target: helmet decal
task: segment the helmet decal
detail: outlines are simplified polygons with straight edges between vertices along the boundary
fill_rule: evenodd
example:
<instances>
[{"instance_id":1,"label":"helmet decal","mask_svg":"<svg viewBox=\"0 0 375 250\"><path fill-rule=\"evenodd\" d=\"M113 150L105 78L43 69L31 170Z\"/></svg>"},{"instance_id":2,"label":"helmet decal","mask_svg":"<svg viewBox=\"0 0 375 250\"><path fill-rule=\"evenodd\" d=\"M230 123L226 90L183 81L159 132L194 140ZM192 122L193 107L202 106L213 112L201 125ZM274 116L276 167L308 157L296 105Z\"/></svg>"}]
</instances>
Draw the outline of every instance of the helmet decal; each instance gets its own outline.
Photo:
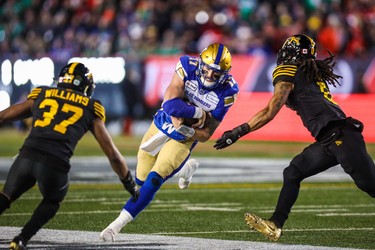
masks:
<instances>
[{"instance_id":1,"label":"helmet decal","mask_svg":"<svg viewBox=\"0 0 375 250\"><path fill-rule=\"evenodd\" d=\"M295 63L300 62L301 59L311 58L314 59L316 58L316 44L312 38L306 35L301 34L297 34L286 39L284 43L277 56L277 65L284 63L290 62Z\"/></svg>"}]
</instances>

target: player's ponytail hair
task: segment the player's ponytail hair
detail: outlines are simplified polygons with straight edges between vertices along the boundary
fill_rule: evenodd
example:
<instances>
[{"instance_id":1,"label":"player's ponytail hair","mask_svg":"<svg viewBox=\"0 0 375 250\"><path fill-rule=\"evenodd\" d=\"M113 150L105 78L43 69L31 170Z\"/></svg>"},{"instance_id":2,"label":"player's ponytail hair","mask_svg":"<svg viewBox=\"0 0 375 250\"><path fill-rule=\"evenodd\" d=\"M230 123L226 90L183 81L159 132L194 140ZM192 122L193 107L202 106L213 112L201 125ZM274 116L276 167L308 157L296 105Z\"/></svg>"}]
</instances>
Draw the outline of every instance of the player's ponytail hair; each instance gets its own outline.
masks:
<instances>
[{"instance_id":1,"label":"player's ponytail hair","mask_svg":"<svg viewBox=\"0 0 375 250\"><path fill-rule=\"evenodd\" d=\"M302 60L300 67L301 70L306 73L307 79L309 82L312 81L316 82L317 81L321 81L334 86L336 88L336 84L340 85L338 79L343 77L332 72L336 62L334 58L336 57L328 50L327 51L330 55L330 56L322 60L318 60L310 58L305 58L307 59Z\"/></svg>"}]
</instances>

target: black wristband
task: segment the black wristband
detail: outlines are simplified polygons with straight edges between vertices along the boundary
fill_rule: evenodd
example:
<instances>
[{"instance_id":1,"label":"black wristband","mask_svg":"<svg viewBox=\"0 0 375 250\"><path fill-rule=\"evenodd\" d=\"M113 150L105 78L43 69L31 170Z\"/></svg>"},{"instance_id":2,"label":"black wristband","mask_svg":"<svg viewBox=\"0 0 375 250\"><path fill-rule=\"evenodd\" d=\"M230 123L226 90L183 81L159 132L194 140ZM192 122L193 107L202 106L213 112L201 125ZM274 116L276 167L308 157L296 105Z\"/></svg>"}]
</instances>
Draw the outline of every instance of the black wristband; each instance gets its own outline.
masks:
<instances>
[{"instance_id":1,"label":"black wristband","mask_svg":"<svg viewBox=\"0 0 375 250\"><path fill-rule=\"evenodd\" d=\"M250 127L248 123L243 123L243 124L236 128L238 128L238 136L241 137L249 133L250 131Z\"/></svg>"},{"instance_id":2,"label":"black wristband","mask_svg":"<svg viewBox=\"0 0 375 250\"><path fill-rule=\"evenodd\" d=\"M127 176L123 179L120 178L120 180L123 184L125 186L130 184L131 186L133 179L132 175L130 171L128 171Z\"/></svg>"}]
</instances>

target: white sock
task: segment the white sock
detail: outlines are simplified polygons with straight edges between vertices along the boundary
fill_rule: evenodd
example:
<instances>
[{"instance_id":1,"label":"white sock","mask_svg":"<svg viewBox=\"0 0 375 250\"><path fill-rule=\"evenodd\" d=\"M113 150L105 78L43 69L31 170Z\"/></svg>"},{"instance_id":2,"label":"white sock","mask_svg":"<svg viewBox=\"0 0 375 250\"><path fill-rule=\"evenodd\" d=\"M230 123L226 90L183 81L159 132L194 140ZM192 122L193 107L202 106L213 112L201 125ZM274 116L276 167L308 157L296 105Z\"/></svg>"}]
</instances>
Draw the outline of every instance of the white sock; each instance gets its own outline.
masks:
<instances>
[{"instance_id":1,"label":"white sock","mask_svg":"<svg viewBox=\"0 0 375 250\"><path fill-rule=\"evenodd\" d=\"M117 233L127 224L131 221L133 220L133 218L129 212L124 209L123 208L120 214L108 227L112 228L112 230L116 233Z\"/></svg>"}]
</instances>

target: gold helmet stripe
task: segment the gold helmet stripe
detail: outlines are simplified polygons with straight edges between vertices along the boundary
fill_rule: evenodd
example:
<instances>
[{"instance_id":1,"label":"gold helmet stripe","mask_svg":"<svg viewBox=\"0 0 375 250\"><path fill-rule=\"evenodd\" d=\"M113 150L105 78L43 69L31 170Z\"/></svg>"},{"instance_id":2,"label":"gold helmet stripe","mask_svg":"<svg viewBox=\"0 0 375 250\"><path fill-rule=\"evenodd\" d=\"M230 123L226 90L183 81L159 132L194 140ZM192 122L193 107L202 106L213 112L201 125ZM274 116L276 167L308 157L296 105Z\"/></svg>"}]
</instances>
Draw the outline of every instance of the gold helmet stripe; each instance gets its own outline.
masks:
<instances>
[{"instance_id":1,"label":"gold helmet stripe","mask_svg":"<svg viewBox=\"0 0 375 250\"><path fill-rule=\"evenodd\" d=\"M69 74L73 75L75 67L79 64L76 62L75 63L71 63L73 64L69 67L68 72Z\"/></svg>"}]
</instances>

